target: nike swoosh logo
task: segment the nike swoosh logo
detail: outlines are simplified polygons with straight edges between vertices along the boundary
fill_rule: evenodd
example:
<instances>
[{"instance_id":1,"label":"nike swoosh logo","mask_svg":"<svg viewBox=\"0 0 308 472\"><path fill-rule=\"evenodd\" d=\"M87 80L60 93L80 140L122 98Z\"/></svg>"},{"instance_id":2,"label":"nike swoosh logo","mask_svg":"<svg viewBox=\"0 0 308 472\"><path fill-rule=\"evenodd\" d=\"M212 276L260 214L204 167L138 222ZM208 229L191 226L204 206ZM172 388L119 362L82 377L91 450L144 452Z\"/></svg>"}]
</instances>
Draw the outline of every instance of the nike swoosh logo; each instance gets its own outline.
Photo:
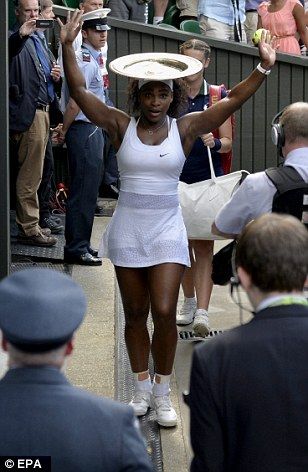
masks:
<instances>
[{"instance_id":1,"label":"nike swoosh logo","mask_svg":"<svg viewBox=\"0 0 308 472\"><path fill-rule=\"evenodd\" d=\"M160 157L163 157L169 154L170 153L166 153L164 154L160 154Z\"/></svg>"}]
</instances>

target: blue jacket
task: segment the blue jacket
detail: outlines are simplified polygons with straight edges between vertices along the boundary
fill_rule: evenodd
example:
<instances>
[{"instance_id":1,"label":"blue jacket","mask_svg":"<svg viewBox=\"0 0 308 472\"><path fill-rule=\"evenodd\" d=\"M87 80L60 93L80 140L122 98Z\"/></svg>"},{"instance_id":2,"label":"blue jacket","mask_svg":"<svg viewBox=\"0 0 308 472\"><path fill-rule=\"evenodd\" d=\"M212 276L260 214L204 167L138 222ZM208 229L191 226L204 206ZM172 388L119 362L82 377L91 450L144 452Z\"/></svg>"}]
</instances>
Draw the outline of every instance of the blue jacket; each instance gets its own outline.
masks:
<instances>
[{"instance_id":1,"label":"blue jacket","mask_svg":"<svg viewBox=\"0 0 308 472\"><path fill-rule=\"evenodd\" d=\"M98 397L72 386L58 369L51 367L27 367L12 369L0 380L0 456L51 456L52 472L101 472L134 471L147 472L152 470L143 441L135 425L135 420L132 409L126 405L107 399Z\"/></svg>"}]
</instances>

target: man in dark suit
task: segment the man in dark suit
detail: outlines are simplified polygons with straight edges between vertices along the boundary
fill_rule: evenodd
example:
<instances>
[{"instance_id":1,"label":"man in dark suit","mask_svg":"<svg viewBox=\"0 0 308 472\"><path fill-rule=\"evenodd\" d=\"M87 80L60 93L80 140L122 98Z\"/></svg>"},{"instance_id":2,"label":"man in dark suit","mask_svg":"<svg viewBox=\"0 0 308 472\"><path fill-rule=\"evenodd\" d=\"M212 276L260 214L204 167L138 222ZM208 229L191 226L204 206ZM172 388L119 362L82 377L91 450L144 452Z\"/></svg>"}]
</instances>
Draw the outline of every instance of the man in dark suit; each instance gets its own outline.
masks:
<instances>
[{"instance_id":1,"label":"man in dark suit","mask_svg":"<svg viewBox=\"0 0 308 472\"><path fill-rule=\"evenodd\" d=\"M51 461L51 470L55 472L83 472L148 471L152 470L143 441L137 429L132 408L108 399L100 398L72 386L61 371L66 358L73 350L73 335L83 319L86 311L86 301L82 289L70 277L53 270L33 268L16 272L0 282L0 325L3 335L2 347L8 354L8 362L9 370L0 382L0 456L48 456Z\"/></svg>"},{"instance_id":2,"label":"man in dark suit","mask_svg":"<svg viewBox=\"0 0 308 472\"><path fill-rule=\"evenodd\" d=\"M307 365L308 351L308 303L303 294L303 290L308 270L308 233L304 226L292 216L274 214L265 214L247 225L239 239L236 256L237 278L235 284L240 283L246 292L254 310L254 316L250 322L223 334L197 348L193 356L190 391L191 425L191 441L194 455L191 467L192 472L306 472L308 468L308 373Z\"/></svg>"}]
</instances>

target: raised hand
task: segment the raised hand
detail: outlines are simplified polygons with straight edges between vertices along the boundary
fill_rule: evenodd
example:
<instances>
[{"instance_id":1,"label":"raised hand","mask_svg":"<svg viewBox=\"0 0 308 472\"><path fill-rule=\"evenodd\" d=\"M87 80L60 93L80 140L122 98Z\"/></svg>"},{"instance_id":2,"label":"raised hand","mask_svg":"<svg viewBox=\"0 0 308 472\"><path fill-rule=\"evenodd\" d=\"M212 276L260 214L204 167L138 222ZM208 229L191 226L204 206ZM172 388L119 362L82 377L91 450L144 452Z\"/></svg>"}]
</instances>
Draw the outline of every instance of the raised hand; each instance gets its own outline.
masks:
<instances>
[{"instance_id":1,"label":"raised hand","mask_svg":"<svg viewBox=\"0 0 308 472\"><path fill-rule=\"evenodd\" d=\"M32 19L25 22L21 25L19 29L19 33L20 37L28 36L32 34L37 29L36 26L36 19Z\"/></svg>"},{"instance_id":2,"label":"raised hand","mask_svg":"<svg viewBox=\"0 0 308 472\"><path fill-rule=\"evenodd\" d=\"M259 52L259 56L261 60L261 64L265 69L269 69L274 65L276 58L276 52L277 44L275 47L275 42L276 38L271 36L270 32L265 30L262 33L260 42L258 44Z\"/></svg>"},{"instance_id":3,"label":"raised hand","mask_svg":"<svg viewBox=\"0 0 308 472\"><path fill-rule=\"evenodd\" d=\"M82 23L81 19L83 14L83 10L78 10L78 9L74 11L72 15L69 10L67 18L65 25L58 17L57 20L60 27L60 38L61 44L68 44L73 43L79 32L81 28Z\"/></svg>"}]
</instances>

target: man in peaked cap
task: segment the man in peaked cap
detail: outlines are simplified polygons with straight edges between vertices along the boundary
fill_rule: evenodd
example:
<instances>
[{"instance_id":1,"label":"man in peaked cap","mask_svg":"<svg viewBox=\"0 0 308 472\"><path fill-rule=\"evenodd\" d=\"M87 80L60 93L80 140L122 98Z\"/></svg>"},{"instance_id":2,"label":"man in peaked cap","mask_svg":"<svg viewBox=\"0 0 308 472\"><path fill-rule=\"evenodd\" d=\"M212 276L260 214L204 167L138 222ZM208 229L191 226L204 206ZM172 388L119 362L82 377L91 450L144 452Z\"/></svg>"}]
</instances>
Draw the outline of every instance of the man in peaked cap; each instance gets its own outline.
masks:
<instances>
[{"instance_id":1,"label":"man in peaked cap","mask_svg":"<svg viewBox=\"0 0 308 472\"><path fill-rule=\"evenodd\" d=\"M64 260L68 263L95 266L103 264L97 256L97 252L91 248L90 241L103 165L104 135L101 128L96 127L80 109L71 97L66 101L61 138L66 140L70 175L70 188L66 212ZM87 89L95 94L101 101L105 103L105 94L101 66L103 59L101 51L107 41L107 32L110 28L107 24L107 15L110 9L99 9L83 14L82 36L83 40L81 48L76 54L79 67L84 77Z\"/></svg>"},{"instance_id":2,"label":"man in peaked cap","mask_svg":"<svg viewBox=\"0 0 308 472\"><path fill-rule=\"evenodd\" d=\"M83 26L87 28L91 28L91 27L97 30L98 31L106 31L111 29L109 25L108 27L107 20L107 15L110 11L110 9L104 8L96 10L95 10L84 14L82 18L83 18Z\"/></svg>"},{"instance_id":3,"label":"man in peaked cap","mask_svg":"<svg viewBox=\"0 0 308 472\"><path fill-rule=\"evenodd\" d=\"M108 197L117 198L118 172L117 161L115 157L114 149L111 145L107 133L103 130L104 141L103 162L100 180L101 187L100 185L99 195L102 197ZM110 106L114 106L109 95L109 76L107 67L108 45L107 37L105 44L101 49L102 59L100 66L101 73L103 80L106 103ZM106 19L110 9L103 8L104 0L84 0L79 3L79 9L84 11L84 16L96 10L104 11ZM64 113L69 98L66 83L64 76L62 57L62 47L60 43L58 51L58 61L61 67L61 74L63 78L61 92L61 108ZM83 41L82 32L80 30L73 44L73 47L76 53L80 50ZM96 216L103 216L103 209L96 204L95 213ZM93 256L97 255L97 251L90 249ZM59 132L59 139L63 138ZM111 28L108 25L106 32Z\"/></svg>"},{"instance_id":4,"label":"man in peaked cap","mask_svg":"<svg viewBox=\"0 0 308 472\"><path fill-rule=\"evenodd\" d=\"M137 471L152 471L143 442L135 425L133 410L129 407L108 399L100 398L72 386L61 371L66 358L73 350L73 334L82 322L86 311L86 300L82 289L70 277L53 270L32 268L15 273L0 282L0 327L3 334L2 347L8 354L8 362L9 370L0 382L0 456L47 456L44 465L51 461L51 468L43 469L59 472L73 472L77 470L87 472L132 470Z\"/></svg>"}]
</instances>

